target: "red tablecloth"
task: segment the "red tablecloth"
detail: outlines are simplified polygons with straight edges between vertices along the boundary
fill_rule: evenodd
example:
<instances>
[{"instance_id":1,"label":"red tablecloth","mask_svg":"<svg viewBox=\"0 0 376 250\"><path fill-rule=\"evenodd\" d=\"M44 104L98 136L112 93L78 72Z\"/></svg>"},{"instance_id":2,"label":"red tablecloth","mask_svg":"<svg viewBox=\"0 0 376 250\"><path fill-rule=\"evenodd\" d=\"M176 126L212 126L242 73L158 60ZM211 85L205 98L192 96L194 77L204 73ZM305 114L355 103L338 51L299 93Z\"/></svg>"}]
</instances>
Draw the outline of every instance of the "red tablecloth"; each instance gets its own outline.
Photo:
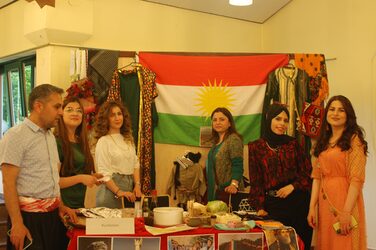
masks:
<instances>
[{"instance_id":1,"label":"red tablecloth","mask_svg":"<svg viewBox=\"0 0 376 250\"><path fill-rule=\"evenodd\" d=\"M172 234L166 234L162 235L154 236L147 232L142 224L136 222L135 230L137 234L131 235L94 235L97 236L120 236L143 237L161 237L161 250L168 250L167 237L172 235L176 236L181 235L197 235L210 234L214 234L215 240L215 249L218 249L218 234L221 233L237 233L235 234L241 233L258 232L262 232L262 230L258 228L255 228L249 231L230 231L218 230L214 228L199 228L192 230L174 233ZM85 229L75 228L69 231L68 230L68 235L71 239L67 250L77 250L78 236L86 236ZM298 237L298 242L300 250L304 250L304 244L302 240ZM266 244L264 239L264 249L266 250L267 248Z\"/></svg>"}]
</instances>

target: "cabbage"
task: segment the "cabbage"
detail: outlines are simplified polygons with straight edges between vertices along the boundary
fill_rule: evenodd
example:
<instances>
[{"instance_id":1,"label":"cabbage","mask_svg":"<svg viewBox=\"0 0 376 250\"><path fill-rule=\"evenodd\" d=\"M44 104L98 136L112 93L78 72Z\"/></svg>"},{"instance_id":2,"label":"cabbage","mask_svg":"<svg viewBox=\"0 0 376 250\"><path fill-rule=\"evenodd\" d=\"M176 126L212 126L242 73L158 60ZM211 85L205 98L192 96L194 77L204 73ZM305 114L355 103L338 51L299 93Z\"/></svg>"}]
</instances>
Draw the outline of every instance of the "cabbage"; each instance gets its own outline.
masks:
<instances>
[{"instance_id":1,"label":"cabbage","mask_svg":"<svg viewBox=\"0 0 376 250\"><path fill-rule=\"evenodd\" d=\"M227 212L228 211L228 207L226 203L222 201L218 200L213 200L215 201L209 201L206 207L207 207L208 212L213 213L223 212Z\"/></svg>"}]
</instances>

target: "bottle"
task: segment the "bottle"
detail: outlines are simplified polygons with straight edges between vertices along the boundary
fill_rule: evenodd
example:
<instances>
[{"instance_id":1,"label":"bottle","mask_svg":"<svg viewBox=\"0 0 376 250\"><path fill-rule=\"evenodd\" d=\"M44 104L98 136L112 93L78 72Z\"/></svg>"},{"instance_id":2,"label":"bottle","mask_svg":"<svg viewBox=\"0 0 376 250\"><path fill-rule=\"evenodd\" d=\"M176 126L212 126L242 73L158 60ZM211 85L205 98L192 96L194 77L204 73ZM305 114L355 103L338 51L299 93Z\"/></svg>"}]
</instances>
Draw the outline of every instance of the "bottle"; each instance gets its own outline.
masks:
<instances>
[{"instance_id":1,"label":"bottle","mask_svg":"<svg viewBox=\"0 0 376 250\"><path fill-rule=\"evenodd\" d=\"M142 211L145 225L152 226L153 226L153 222L154 218L152 217L152 213L149 206L149 199L145 198L144 198L143 202Z\"/></svg>"},{"instance_id":2,"label":"bottle","mask_svg":"<svg viewBox=\"0 0 376 250\"><path fill-rule=\"evenodd\" d=\"M151 203L150 208L153 213L154 208L158 207L158 203L157 190L152 190L151 193Z\"/></svg>"}]
</instances>

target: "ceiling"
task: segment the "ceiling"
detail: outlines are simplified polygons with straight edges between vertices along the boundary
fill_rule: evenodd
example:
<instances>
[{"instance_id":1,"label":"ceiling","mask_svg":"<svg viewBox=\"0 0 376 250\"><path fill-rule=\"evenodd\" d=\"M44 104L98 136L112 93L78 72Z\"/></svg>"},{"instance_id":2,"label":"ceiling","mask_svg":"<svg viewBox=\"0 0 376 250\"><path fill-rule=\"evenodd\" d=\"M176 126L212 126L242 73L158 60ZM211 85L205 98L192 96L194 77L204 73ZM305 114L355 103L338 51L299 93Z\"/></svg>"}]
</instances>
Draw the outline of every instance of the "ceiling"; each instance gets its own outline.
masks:
<instances>
[{"instance_id":1,"label":"ceiling","mask_svg":"<svg viewBox=\"0 0 376 250\"><path fill-rule=\"evenodd\" d=\"M254 0L252 5L243 7L237 6L233 6L229 5L228 0L144 0L144 1L156 3L175 7L185 9L207 13L232 18L258 23L263 23L280 10L292 0Z\"/></svg>"},{"instance_id":2,"label":"ceiling","mask_svg":"<svg viewBox=\"0 0 376 250\"><path fill-rule=\"evenodd\" d=\"M8 5L13 2L18 1L16 0L0 0L0 9Z\"/></svg>"},{"instance_id":3,"label":"ceiling","mask_svg":"<svg viewBox=\"0 0 376 250\"><path fill-rule=\"evenodd\" d=\"M241 7L239 6L233 6L229 5L228 0L143 0L145 1L160 4L171 6L179 8L207 13L232 18L238 19L251 22L259 23L263 23L280 10L285 6L292 0L254 0L253 5ZM9 4L18 0L0 0L0 8L4 7Z\"/></svg>"}]
</instances>

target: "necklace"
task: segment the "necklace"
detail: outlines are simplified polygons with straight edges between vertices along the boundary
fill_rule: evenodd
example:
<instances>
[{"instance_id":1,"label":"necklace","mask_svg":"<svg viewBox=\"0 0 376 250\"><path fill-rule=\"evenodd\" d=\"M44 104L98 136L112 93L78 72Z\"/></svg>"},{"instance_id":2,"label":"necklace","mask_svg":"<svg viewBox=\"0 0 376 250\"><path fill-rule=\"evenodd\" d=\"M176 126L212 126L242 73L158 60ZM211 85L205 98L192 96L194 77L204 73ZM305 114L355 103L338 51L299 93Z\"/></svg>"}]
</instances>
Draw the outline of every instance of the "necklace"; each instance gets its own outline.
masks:
<instances>
[{"instance_id":1,"label":"necklace","mask_svg":"<svg viewBox=\"0 0 376 250\"><path fill-rule=\"evenodd\" d=\"M330 139L328 143L329 147L333 148L336 147L337 143L338 143L338 139L334 140L330 141Z\"/></svg>"},{"instance_id":2,"label":"necklace","mask_svg":"<svg viewBox=\"0 0 376 250\"><path fill-rule=\"evenodd\" d=\"M125 149L125 146L123 145L119 145L113 137L112 134L109 134L115 145L119 148L123 150Z\"/></svg>"},{"instance_id":3,"label":"necklace","mask_svg":"<svg viewBox=\"0 0 376 250\"><path fill-rule=\"evenodd\" d=\"M274 152L278 152L279 148L279 146L278 146L275 148L271 147L268 143L269 142L265 141L268 148Z\"/></svg>"},{"instance_id":4,"label":"necklace","mask_svg":"<svg viewBox=\"0 0 376 250\"><path fill-rule=\"evenodd\" d=\"M338 142L329 143L331 142L328 143L329 147L333 148L336 147L337 143Z\"/></svg>"}]
</instances>

